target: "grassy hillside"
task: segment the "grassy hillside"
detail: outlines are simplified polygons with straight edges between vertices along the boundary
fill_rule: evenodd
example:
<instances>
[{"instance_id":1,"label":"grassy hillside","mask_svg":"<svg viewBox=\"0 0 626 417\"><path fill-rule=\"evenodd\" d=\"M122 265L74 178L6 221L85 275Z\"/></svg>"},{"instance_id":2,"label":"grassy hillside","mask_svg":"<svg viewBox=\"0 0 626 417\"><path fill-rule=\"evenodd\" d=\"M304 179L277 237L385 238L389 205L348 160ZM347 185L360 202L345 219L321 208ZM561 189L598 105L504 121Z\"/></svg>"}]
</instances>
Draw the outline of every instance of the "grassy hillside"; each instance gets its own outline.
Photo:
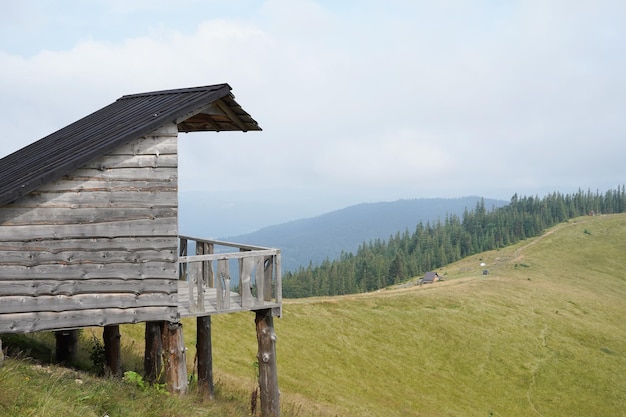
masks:
<instances>
[{"instance_id":1,"label":"grassy hillside","mask_svg":"<svg viewBox=\"0 0 626 417\"><path fill-rule=\"evenodd\" d=\"M504 250L485 253L452 265L440 271L447 280L430 286L405 288L355 296L288 302L285 307L284 317L277 322L280 385L285 402L315 407L320 415L365 416L532 416L624 416L626 408L626 253L626 215L581 218L550 230L543 236ZM223 316L215 320L217 368L239 376L244 381L249 378L250 364L241 358L254 357L254 338L238 340L216 336L250 326L248 316Z\"/></svg>"},{"instance_id":2,"label":"grassy hillside","mask_svg":"<svg viewBox=\"0 0 626 417\"><path fill-rule=\"evenodd\" d=\"M626 258L626 214L580 218L560 225L541 236L515 246L469 258L438 271L446 280L429 286L409 286L350 296L286 301L283 318L275 320L278 339L278 357L283 416L622 416L626 416ZM194 395L182 400L150 391L146 393L122 382L96 379L80 373L10 359L0 371L0 415L33 416L55 415L102 416L106 411L111 416L246 416L250 393L255 387L256 342L253 313L215 316L213 320L214 364L219 403L200 403ZM137 325L123 327L127 370L141 366L143 326ZM194 321L185 322L190 366L193 361L195 338Z\"/></svg>"}]
</instances>

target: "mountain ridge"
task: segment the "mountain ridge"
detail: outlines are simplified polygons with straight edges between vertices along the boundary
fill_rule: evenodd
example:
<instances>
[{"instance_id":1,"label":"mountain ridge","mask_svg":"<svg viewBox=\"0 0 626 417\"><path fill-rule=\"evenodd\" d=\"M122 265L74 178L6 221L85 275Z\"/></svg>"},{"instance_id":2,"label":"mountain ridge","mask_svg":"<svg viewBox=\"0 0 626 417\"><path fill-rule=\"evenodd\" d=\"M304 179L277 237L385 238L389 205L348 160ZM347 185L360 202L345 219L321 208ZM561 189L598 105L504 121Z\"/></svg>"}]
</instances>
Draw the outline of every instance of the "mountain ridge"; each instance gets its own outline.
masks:
<instances>
[{"instance_id":1,"label":"mountain ridge","mask_svg":"<svg viewBox=\"0 0 626 417\"><path fill-rule=\"evenodd\" d=\"M474 196L453 198L426 198L404 199L392 201L357 204L316 216L263 227L253 232L221 238L225 240L248 244L273 247L281 249L283 266L284 271L292 271L310 264L317 265L327 259L336 259L343 253L354 253L362 243L378 239L387 240L390 236L407 231L412 232L419 223L443 221L447 214L461 216L465 210L471 210L482 200L488 210L506 205L507 201Z\"/></svg>"}]
</instances>

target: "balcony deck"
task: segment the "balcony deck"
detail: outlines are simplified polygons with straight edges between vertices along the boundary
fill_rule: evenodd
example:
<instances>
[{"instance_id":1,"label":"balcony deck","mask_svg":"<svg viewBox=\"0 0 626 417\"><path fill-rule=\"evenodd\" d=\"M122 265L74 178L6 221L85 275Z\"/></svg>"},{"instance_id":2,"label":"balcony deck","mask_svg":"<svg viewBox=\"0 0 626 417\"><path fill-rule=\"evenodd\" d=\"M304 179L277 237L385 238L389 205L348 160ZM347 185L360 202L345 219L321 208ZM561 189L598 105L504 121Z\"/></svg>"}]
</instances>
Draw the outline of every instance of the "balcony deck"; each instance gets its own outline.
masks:
<instances>
[{"instance_id":1,"label":"balcony deck","mask_svg":"<svg viewBox=\"0 0 626 417\"><path fill-rule=\"evenodd\" d=\"M276 249L219 241L180 236L178 296L178 312L181 318L244 311L252 311L266 309L271 309L274 316L282 316L282 292L280 251ZM187 254L195 251L195 255Z\"/></svg>"},{"instance_id":2,"label":"balcony deck","mask_svg":"<svg viewBox=\"0 0 626 417\"><path fill-rule=\"evenodd\" d=\"M244 311L251 311L261 309L266 309L270 308L275 311L280 308L280 304L273 302L264 302L262 303L256 302L250 305L242 305L241 300L241 296L239 293L230 291L230 307L227 309L217 307L217 290L214 288L206 288L204 292L204 303L205 309L201 312L197 311L191 312L191 305L188 294L189 292L189 283L185 281L179 281L178 286L178 310L181 317L188 317Z\"/></svg>"}]
</instances>

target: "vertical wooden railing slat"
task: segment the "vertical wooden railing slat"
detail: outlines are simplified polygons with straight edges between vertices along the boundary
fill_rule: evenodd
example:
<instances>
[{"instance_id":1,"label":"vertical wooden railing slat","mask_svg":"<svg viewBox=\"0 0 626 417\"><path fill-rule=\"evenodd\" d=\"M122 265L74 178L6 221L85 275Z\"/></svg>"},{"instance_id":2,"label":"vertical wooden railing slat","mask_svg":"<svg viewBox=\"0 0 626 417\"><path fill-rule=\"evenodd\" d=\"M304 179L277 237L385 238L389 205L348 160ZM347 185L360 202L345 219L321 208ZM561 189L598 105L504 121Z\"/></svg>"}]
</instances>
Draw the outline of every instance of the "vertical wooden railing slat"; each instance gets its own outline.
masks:
<instances>
[{"instance_id":1,"label":"vertical wooden railing slat","mask_svg":"<svg viewBox=\"0 0 626 417\"><path fill-rule=\"evenodd\" d=\"M180 238L179 255L180 256L187 256L187 239L183 238ZM181 263L183 264L179 264L179 280L186 280L186 270L187 264L185 263Z\"/></svg>"},{"instance_id":2,"label":"vertical wooden railing slat","mask_svg":"<svg viewBox=\"0 0 626 417\"><path fill-rule=\"evenodd\" d=\"M257 292L257 304L263 304L265 299L264 290L264 284L265 280L264 275L264 265L266 257L255 257L256 270L255 275L255 281Z\"/></svg>"},{"instance_id":3,"label":"vertical wooden railing slat","mask_svg":"<svg viewBox=\"0 0 626 417\"><path fill-rule=\"evenodd\" d=\"M217 289L217 299L218 309L222 310L225 309L227 310L230 309L230 282L229 265L227 259L221 259L217 261L218 265L218 278L216 287Z\"/></svg>"},{"instance_id":4,"label":"vertical wooden railing slat","mask_svg":"<svg viewBox=\"0 0 626 417\"><path fill-rule=\"evenodd\" d=\"M194 288L196 287L197 275L197 263L187 263L186 266L187 271L188 291L189 305L190 303L189 309L192 314L198 311L198 307L196 298L194 296Z\"/></svg>"},{"instance_id":5,"label":"vertical wooden railing slat","mask_svg":"<svg viewBox=\"0 0 626 417\"><path fill-rule=\"evenodd\" d=\"M197 293L196 311L201 312L205 312L204 297L204 281L205 283L204 274L204 262L194 262L195 267L194 270L197 274L195 277L195 281ZM196 254L201 255L205 253L204 251L205 247L202 243L196 241Z\"/></svg>"},{"instance_id":6,"label":"vertical wooden railing slat","mask_svg":"<svg viewBox=\"0 0 626 417\"><path fill-rule=\"evenodd\" d=\"M240 293L241 297L242 307L250 307L254 304L252 295L251 290L251 277L254 266L254 257L247 257L240 259Z\"/></svg>"},{"instance_id":7,"label":"vertical wooden railing slat","mask_svg":"<svg viewBox=\"0 0 626 417\"><path fill-rule=\"evenodd\" d=\"M274 266L274 262L276 258L275 256L265 257L264 275L264 297L263 301L272 301L272 286Z\"/></svg>"},{"instance_id":8,"label":"vertical wooden railing slat","mask_svg":"<svg viewBox=\"0 0 626 417\"><path fill-rule=\"evenodd\" d=\"M276 280L275 297L275 301L279 306L279 312L278 317L282 316L282 288L281 265L281 255L279 251L274 257L275 263L275 274Z\"/></svg>"},{"instance_id":9,"label":"vertical wooden railing slat","mask_svg":"<svg viewBox=\"0 0 626 417\"><path fill-rule=\"evenodd\" d=\"M214 283L212 263L211 261L203 261L203 278L205 287L210 288L214 288ZM204 249L204 254L214 254L214 245L204 241L203 245Z\"/></svg>"}]
</instances>

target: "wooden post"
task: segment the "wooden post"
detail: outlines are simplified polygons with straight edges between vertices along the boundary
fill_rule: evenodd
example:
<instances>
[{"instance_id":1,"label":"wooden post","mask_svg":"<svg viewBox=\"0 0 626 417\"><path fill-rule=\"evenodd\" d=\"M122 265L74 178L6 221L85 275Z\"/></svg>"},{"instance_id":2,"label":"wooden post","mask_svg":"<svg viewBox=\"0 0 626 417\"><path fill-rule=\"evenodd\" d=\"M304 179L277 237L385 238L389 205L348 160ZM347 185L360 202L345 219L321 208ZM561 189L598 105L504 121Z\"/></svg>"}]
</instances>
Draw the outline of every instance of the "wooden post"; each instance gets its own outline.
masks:
<instances>
[{"instance_id":1,"label":"wooden post","mask_svg":"<svg viewBox=\"0 0 626 417\"><path fill-rule=\"evenodd\" d=\"M200 391L203 395L208 395L209 399L214 399L214 388L212 362L211 320L211 316L205 316L203 317L197 317L197 350L198 384Z\"/></svg>"},{"instance_id":2,"label":"wooden post","mask_svg":"<svg viewBox=\"0 0 626 417\"><path fill-rule=\"evenodd\" d=\"M186 358L182 327L182 323L172 323L170 322L163 326L162 333L163 348L165 355L165 371L166 385L169 392L179 394L186 394L188 385L187 377Z\"/></svg>"},{"instance_id":3,"label":"wooden post","mask_svg":"<svg viewBox=\"0 0 626 417\"><path fill-rule=\"evenodd\" d=\"M2 346L2 340L0 337L0 369L3 365L4 361L4 352Z\"/></svg>"},{"instance_id":4,"label":"wooden post","mask_svg":"<svg viewBox=\"0 0 626 417\"><path fill-rule=\"evenodd\" d=\"M278 384L276 350L276 335L274 329L272 313L271 309L257 310L255 319L258 344L259 381L261 405L261 413L262 417L280 417L280 412L279 393Z\"/></svg>"},{"instance_id":5,"label":"wooden post","mask_svg":"<svg viewBox=\"0 0 626 417\"><path fill-rule=\"evenodd\" d=\"M121 335L119 329L119 325L108 325L104 327L103 335L105 354L105 364L106 372L112 376L116 377L120 377L122 373L121 360Z\"/></svg>"},{"instance_id":6,"label":"wooden post","mask_svg":"<svg viewBox=\"0 0 626 417\"><path fill-rule=\"evenodd\" d=\"M76 329L72 330L55 331L56 345L56 358L59 363L63 363L69 365L74 364L76 360L76 356L78 341L79 331Z\"/></svg>"},{"instance_id":7,"label":"wooden post","mask_svg":"<svg viewBox=\"0 0 626 417\"><path fill-rule=\"evenodd\" d=\"M148 382L153 383L163 383L163 375L162 354L163 350L162 341L162 329L166 323L161 321L150 321L145 323L145 342L144 365L144 379Z\"/></svg>"},{"instance_id":8,"label":"wooden post","mask_svg":"<svg viewBox=\"0 0 626 417\"><path fill-rule=\"evenodd\" d=\"M272 282L274 267L273 257L266 257L264 261L264 276L263 280L264 290L263 289L264 296L263 301L271 301L272 297Z\"/></svg>"}]
</instances>

